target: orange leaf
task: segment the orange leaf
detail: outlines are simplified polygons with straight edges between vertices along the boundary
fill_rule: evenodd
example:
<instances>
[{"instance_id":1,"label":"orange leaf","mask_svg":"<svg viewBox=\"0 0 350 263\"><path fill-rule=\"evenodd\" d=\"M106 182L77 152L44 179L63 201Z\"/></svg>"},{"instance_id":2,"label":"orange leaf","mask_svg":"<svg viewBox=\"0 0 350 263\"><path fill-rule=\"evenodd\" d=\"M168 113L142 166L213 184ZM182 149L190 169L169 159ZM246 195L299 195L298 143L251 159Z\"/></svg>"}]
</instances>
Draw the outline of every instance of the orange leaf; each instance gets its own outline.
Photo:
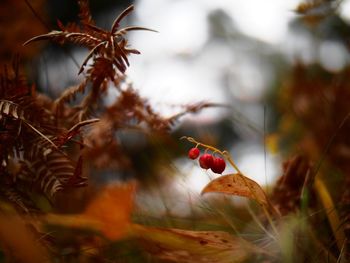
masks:
<instances>
[{"instance_id":1,"label":"orange leaf","mask_svg":"<svg viewBox=\"0 0 350 263\"><path fill-rule=\"evenodd\" d=\"M133 181L126 184L116 184L108 186L90 203L85 211L84 215L89 218L94 219L101 222L102 226L101 230L105 236L111 239L117 239L122 237L127 231L127 227L130 223L130 215L132 211L133 207L133 201L136 188L136 183L137 182Z\"/></svg>"},{"instance_id":2,"label":"orange leaf","mask_svg":"<svg viewBox=\"0 0 350 263\"><path fill-rule=\"evenodd\" d=\"M213 180L202 190L201 194L213 192L228 194L242 196L250 198L255 200L262 205L267 206L269 203L266 195L264 191L259 184L252 180L246 177L241 174L230 174L219 177Z\"/></svg>"},{"instance_id":3,"label":"orange leaf","mask_svg":"<svg viewBox=\"0 0 350 263\"><path fill-rule=\"evenodd\" d=\"M90 203L87 207L84 213L80 214L67 215L51 214L46 216L45 219L49 224L57 225L74 228L85 228L101 232L108 238L112 240L120 239L126 235L130 224L130 217L133 207L133 200L136 187L136 182L133 181L125 184L113 184L108 186L99 193Z\"/></svg>"}]
</instances>

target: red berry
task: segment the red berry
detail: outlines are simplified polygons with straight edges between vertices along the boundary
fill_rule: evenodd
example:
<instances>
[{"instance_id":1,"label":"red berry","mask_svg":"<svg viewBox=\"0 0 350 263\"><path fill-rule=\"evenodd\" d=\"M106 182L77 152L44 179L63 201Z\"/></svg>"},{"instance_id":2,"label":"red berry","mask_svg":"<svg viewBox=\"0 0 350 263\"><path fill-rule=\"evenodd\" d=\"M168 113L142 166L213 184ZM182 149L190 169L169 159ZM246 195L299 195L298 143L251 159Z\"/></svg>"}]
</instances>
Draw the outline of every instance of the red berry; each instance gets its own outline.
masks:
<instances>
[{"instance_id":1,"label":"red berry","mask_svg":"<svg viewBox=\"0 0 350 263\"><path fill-rule=\"evenodd\" d=\"M191 148L188 153L188 156L189 158L195 160L193 159L197 159L200 153L200 150L197 148Z\"/></svg>"},{"instance_id":2,"label":"red berry","mask_svg":"<svg viewBox=\"0 0 350 263\"><path fill-rule=\"evenodd\" d=\"M220 174L225 170L226 164L224 159L219 157L215 158L214 158L212 166L211 165L211 170L215 173Z\"/></svg>"},{"instance_id":3,"label":"red berry","mask_svg":"<svg viewBox=\"0 0 350 263\"><path fill-rule=\"evenodd\" d=\"M203 154L199 159L199 163L201 168L206 169L208 169L212 167L213 163L213 156L210 154Z\"/></svg>"}]
</instances>

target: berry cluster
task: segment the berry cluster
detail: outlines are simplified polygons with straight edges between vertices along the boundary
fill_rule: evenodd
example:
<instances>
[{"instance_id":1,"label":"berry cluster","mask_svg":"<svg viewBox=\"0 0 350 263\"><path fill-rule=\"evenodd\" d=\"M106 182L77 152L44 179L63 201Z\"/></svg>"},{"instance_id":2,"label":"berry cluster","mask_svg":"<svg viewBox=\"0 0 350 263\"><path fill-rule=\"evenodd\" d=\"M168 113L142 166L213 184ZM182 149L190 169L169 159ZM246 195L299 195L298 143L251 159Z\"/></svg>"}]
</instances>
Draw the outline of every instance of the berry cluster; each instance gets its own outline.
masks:
<instances>
[{"instance_id":1,"label":"berry cluster","mask_svg":"<svg viewBox=\"0 0 350 263\"><path fill-rule=\"evenodd\" d=\"M199 161L200 167L204 169L210 169L215 173L220 174L225 170L226 164L224 159L222 158L213 156L212 154L204 153L204 154L200 156ZM200 150L196 147L195 148L191 148L188 153L188 157L193 160L197 159L200 154Z\"/></svg>"}]
</instances>

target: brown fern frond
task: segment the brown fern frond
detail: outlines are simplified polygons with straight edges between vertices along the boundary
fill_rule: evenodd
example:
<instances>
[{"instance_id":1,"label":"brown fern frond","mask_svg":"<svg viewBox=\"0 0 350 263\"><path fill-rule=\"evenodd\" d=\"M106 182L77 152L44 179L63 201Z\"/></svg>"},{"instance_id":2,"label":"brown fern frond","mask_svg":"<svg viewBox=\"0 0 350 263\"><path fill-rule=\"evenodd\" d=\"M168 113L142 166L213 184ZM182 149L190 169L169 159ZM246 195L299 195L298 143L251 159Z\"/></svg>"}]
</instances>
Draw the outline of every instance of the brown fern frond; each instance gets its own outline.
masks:
<instances>
[{"instance_id":1,"label":"brown fern frond","mask_svg":"<svg viewBox=\"0 0 350 263\"><path fill-rule=\"evenodd\" d=\"M30 89L24 77L19 72L18 58L14 60L12 67L10 71L5 65L3 72L0 73L0 118L9 118L29 122L32 124L37 122L41 124L41 126L46 126L53 121L51 113L40 105L41 100L35 93L34 88Z\"/></svg>"},{"instance_id":2,"label":"brown fern frond","mask_svg":"<svg viewBox=\"0 0 350 263\"><path fill-rule=\"evenodd\" d=\"M23 44L24 46L30 44L28 43L44 40L51 40L58 43L58 44L62 45L66 43L71 43L89 48L92 48L99 44L100 44L100 40L97 38L87 33L81 32L56 31L51 31L49 33L37 36L30 39Z\"/></svg>"},{"instance_id":3,"label":"brown fern frond","mask_svg":"<svg viewBox=\"0 0 350 263\"><path fill-rule=\"evenodd\" d=\"M53 151L53 148L51 144L46 140L44 140L40 137L35 137L26 144L25 143L24 149L23 158L27 160L32 161L39 157L40 155L40 159L45 157ZM49 140L53 142L56 138L53 136L48 136ZM56 149L59 147L57 146L58 147L54 149Z\"/></svg>"},{"instance_id":4,"label":"brown fern frond","mask_svg":"<svg viewBox=\"0 0 350 263\"><path fill-rule=\"evenodd\" d=\"M65 186L70 187L79 187L86 186L87 184L87 178L82 175L83 160L82 156L80 156L75 167L75 170L73 176L70 177L66 183Z\"/></svg>"},{"instance_id":5,"label":"brown fern frond","mask_svg":"<svg viewBox=\"0 0 350 263\"><path fill-rule=\"evenodd\" d=\"M119 127L132 126L143 124L148 128L152 130L161 132L168 131L171 127L170 121L156 113L145 99L141 98L139 94L133 89L133 88L129 87L125 90L121 91L120 95L114 104L108 107L106 114L101 118L105 118L110 121L110 122L115 129L118 129Z\"/></svg>"},{"instance_id":6,"label":"brown fern frond","mask_svg":"<svg viewBox=\"0 0 350 263\"><path fill-rule=\"evenodd\" d=\"M81 128L87 125L89 125L95 123L99 121L99 119L95 118L96 119L91 119L79 122L69 129L68 134L70 135L78 133L80 129Z\"/></svg>"},{"instance_id":7,"label":"brown fern frond","mask_svg":"<svg viewBox=\"0 0 350 263\"><path fill-rule=\"evenodd\" d=\"M69 142L72 138L80 133L82 127L95 123L99 121L99 119L90 119L75 124L75 125L68 130L63 129L57 136L52 135L48 135L46 140L41 137L36 137L31 140L25 145L26 147L24 153L24 158L28 160L34 160L40 156L40 158L45 158L54 151L57 151L64 155L65 155L61 150L62 146Z\"/></svg>"},{"instance_id":8,"label":"brown fern frond","mask_svg":"<svg viewBox=\"0 0 350 263\"><path fill-rule=\"evenodd\" d=\"M73 162L64 155L57 151L54 151L54 152L48 155L46 159L46 164L49 168L52 173L59 178L62 183L64 183L68 181L70 177L72 177L74 173L75 169Z\"/></svg>"},{"instance_id":9,"label":"brown fern frond","mask_svg":"<svg viewBox=\"0 0 350 263\"><path fill-rule=\"evenodd\" d=\"M50 169L49 170L44 161L39 159L32 163L27 162L23 162L23 169L19 175L23 182L27 182L25 185L31 186L31 191L36 190L45 194L48 199L54 197L57 192L63 189L63 184L56 175L52 173Z\"/></svg>"},{"instance_id":10,"label":"brown fern frond","mask_svg":"<svg viewBox=\"0 0 350 263\"><path fill-rule=\"evenodd\" d=\"M42 133L39 129L35 128L33 125L28 122L24 122L27 126L40 136L50 144L54 147L52 148L58 149L57 145L46 135Z\"/></svg>"},{"instance_id":11,"label":"brown fern frond","mask_svg":"<svg viewBox=\"0 0 350 263\"><path fill-rule=\"evenodd\" d=\"M120 24L119 24L124 18L125 17L131 13L134 9L134 5L131 5L128 7L120 14L118 16L114 21L112 24L111 31L113 34L117 29L118 27L119 29Z\"/></svg>"},{"instance_id":12,"label":"brown fern frond","mask_svg":"<svg viewBox=\"0 0 350 263\"><path fill-rule=\"evenodd\" d=\"M53 31L49 33L34 37L25 42L24 45L28 44L35 41L47 40L51 40L60 44L71 43L88 48L90 52L84 60L80 68L79 73L82 72L88 60L92 57L95 59L104 58L108 60L110 64L114 66L123 74L129 64L127 57L130 53L136 54L140 53L136 50L126 48L126 41L124 37L129 31L139 30L143 30L157 32L153 30L145 27L136 26L132 26L119 29L119 24L121 20L131 12L133 11L133 6L130 6L123 11L116 19L113 23L111 29L109 32L95 26L91 17L88 7L88 1L78 1L80 8L79 16L83 25L82 29L71 31L72 27L66 29L63 25L59 25L62 31ZM95 64L91 67L97 67Z\"/></svg>"},{"instance_id":13,"label":"brown fern frond","mask_svg":"<svg viewBox=\"0 0 350 263\"><path fill-rule=\"evenodd\" d=\"M94 59L94 66L89 69L88 70L89 78L93 85L93 89L95 86L96 90L92 92L98 92L98 89L105 90L101 87L104 83L106 84L107 79L114 80L116 73L116 72L113 67L112 61L108 58L103 57L99 57ZM95 98L96 100L99 98ZM99 94L94 94L97 95Z\"/></svg>"},{"instance_id":14,"label":"brown fern frond","mask_svg":"<svg viewBox=\"0 0 350 263\"><path fill-rule=\"evenodd\" d=\"M47 165L52 173L58 178L63 188L68 187L73 187L71 186L77 187L86 186L87 182L87 178L82 176L82 167L83 161L81 155L76 163L73 162L65 156L56 151L51 154L47 157Z\"/></svg>"},{"instance_id":15,"label":"brown fern frond","mask_svg":"<svg viewBox=\"0 0 350 263\"><path fill-rule=\"evenodd\" d=\"M76 124L67 131L66 131L58 136L54 139L55 142L58 147L61 147L69 141L75 136L79 134L80 134L81 130L80 129L85 126L95 123L99 121L99 119L91 119L83 121L82 121Z\"/></svg>"},{"instance_id":16,"label":"brown fern frond","mask_svg":"<svg viewBox=\"0 0 350 263\"><path fill-rule=\"evenodd\" d=\"M74 176L75 171L75 167L73 162L64 155L57 151L53 151L45 156L46 157L39 156L30 162L26 160L22 161L22 168L18 176L23 182L27 182L26 185L30 185L34 188L45 194L49 198L53 198L59 191L63 190L70 178Z\"/></svg>"},{"instance_id":17,"label":"brown fern frond","mask_svg":"<svg viewBox=\"0 0 350 263\"><path fill-rule=\"evenodd\" d=\"M42 96L36 94L33 89L31 91L18 71L18 64L14 63L13 67L10 71L5 67L0 77L0 161L5 172L8 178L15 178L16 188L19 186L24 189L23 193L32 189L37 189L40 193L44 193L48 198L52 198L56 193L64 188L64 186L75 173L75 169L74 162L60 148L74 136L80 133L81 127L95 121L79 123L68 130L63 127L57 127L55 116L51 113L53 102ZM25 204L21 201L19 192L5 190L0 193L23 210L25 210ZM21 163L21 171L15 174L9 170L9 165L12 162ZM6 183L4 178L0 178L0 184Z\"/></svg>"},{"instance_id":18,"label":"brown fern frond","mask_svg":"<svg viewBox=\"0 0 350 263\"><path fill-rule=\"evenodd\" d=\"M122 37L126 34L131 31L135 31L139 30L144 31L148 31L158 33L158 31L157 31L149 28L137 26L129 26L131 27L126 27L119 30L114 33L114 37Z\"/></svg>"},{"instance_id":19,"label":"brown fern frond","mask_svg":"<svg viewBox=\"0 0 350 263\"><path fill-rule=\"evenodd\" d=\"M19 72L18 58L14 60L11 71L6 66L0 74L0 139L1 145L0 160L6 163L8 159L16 157L19 158L33 146L29 143L39 136L41 139L46 141L55 146L55 144L47 137L55 133L53 116L44 108L40 105L40 101L34 92L31 91L25 81L25 79Z\"/></svg>"},{"instance_id":20,"label":"brown fern frond","mask_svg":"<svg viewBox=\"0 0 350 263\"><path fill-rule=\"evenodd\" d=\"M79 93L83 93L85 92L86 84L88 84L84 80L81 84L70 87L64 90L60 97L55 100L54 103L56 109L61 107L63 103L72 101L72 100L76 99L76 95Z\"/></svg>"},{"instance_id":21,"label":"brown fern frond","mask_svg":"<svg viewBox=\"0 0 350 263\"><path fill-rule=\"evenodd\" d=\"M98 44L93 48L91 50L82 63L79 69L78 74L78 75L83 72L84 69L86 65L89 60L101 46L107 44L104 42L100 42L102 43Z\"/></svg>"},{"instance_id":22,"label":"brown fern frond","mask_svg":"<svg viewBox=\"0 0 350 263\"><path fill-rule=\"evenodd\" d=\"M24 120L24 112L20 107L19 105L11 101L7 100L0 99L0 119L4 117L3 115L5 115L7 117L9 116L14 118L15 119L19 119Z\"/></svg>"}]
</instances>

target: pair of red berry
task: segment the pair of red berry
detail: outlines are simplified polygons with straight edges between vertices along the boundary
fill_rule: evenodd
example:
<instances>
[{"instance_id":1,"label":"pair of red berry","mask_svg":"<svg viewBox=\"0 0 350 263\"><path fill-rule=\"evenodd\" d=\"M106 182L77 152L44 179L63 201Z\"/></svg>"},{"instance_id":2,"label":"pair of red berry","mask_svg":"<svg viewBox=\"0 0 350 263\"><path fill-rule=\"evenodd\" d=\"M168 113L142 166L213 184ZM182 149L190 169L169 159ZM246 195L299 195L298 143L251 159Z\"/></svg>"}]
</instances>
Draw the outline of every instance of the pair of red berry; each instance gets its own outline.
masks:
<instances>
[{"instance_id":1,"label":"pair of red berry","mask_svg":"<svg viewBox=\"0 0 350 263\"><path fill-rule=\"evenodd\" d=\"M226 165L224 158L216 157L210 154L206 153L202 155L201 155L199 159L199 163L201 168L205 169L209 169L209 168L215 173L221 174L225 169ZM200 150L197 148L191 148L188 153L188 157L191 159L197 159L200 154Z\"/></svg>"}]
</instances>

